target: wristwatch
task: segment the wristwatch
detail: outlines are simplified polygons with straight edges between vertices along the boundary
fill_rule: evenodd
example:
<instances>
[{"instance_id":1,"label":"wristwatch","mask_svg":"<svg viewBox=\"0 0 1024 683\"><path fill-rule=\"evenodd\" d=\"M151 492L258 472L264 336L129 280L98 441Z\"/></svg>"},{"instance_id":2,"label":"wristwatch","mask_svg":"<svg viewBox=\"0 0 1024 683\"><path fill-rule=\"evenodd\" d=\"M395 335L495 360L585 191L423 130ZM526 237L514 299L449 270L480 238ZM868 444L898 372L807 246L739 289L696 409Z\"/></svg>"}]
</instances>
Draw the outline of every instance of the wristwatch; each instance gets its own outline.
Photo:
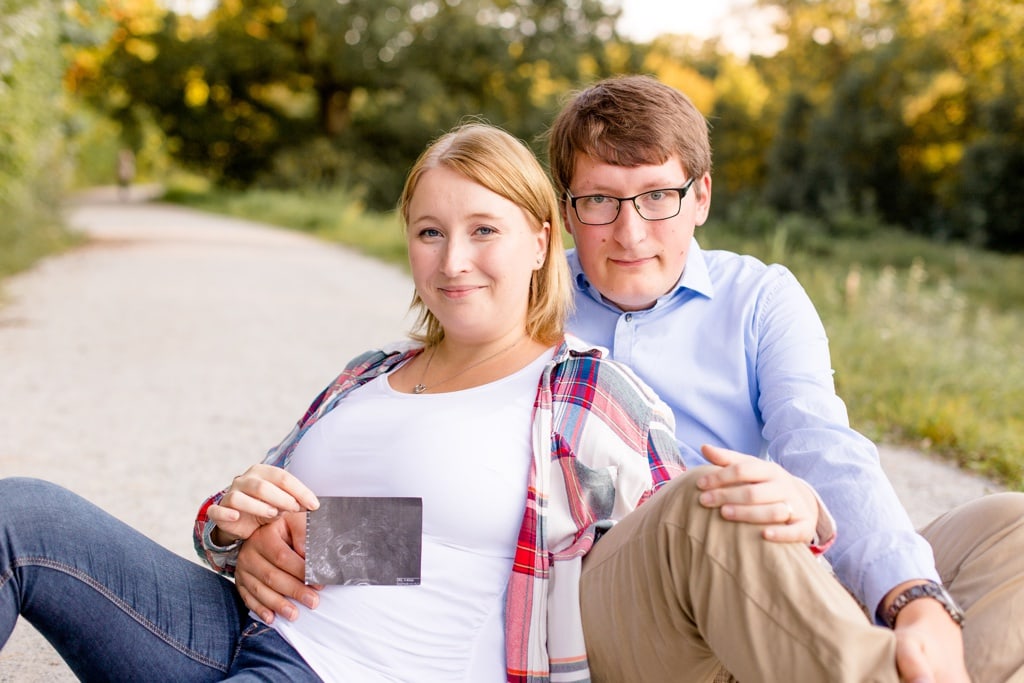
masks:
<instances>
[{"instance_id":1,"label":"wristwatch","mask_svg":"<svg viewBox=\"0 0 1024 683\"><path fill-rule=\"evenodd\" d=\"M890 628L895 628L897 617L901 610L912 601L923 598L930 598L939 602L956 624L962 627L964 620L964 612L942 585L935 582L929 582L915 585L902 591L891 603L882 616L883 622Z\"/></svg>"}]
</instances>

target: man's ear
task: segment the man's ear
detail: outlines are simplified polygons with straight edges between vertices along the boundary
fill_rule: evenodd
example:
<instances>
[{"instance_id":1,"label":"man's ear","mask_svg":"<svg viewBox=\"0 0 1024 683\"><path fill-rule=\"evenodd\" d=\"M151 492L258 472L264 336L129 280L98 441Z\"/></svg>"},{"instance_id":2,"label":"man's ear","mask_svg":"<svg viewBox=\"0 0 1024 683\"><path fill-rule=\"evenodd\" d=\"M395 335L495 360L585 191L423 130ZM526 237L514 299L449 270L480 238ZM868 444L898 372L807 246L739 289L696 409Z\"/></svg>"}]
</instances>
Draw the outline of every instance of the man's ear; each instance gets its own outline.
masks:
<instances>
[{"instance_id":1,"label":"man's ear","mask_svg":"<svg viewBox=\"0 0 1024 683\"><path fill-rule=\"evenodd\" d=\"M706 173L699 179L700 188L700 192L695 193L695 226L702 226L706 221L710 212L710 208L712 189L712 181L710 173Z\"/></svg>"},{"instance_id":2,"label":"man's ear","mask_svg":"<svg viewBox=\"0 0 1024 683\"><path fill-rule=\"evenodd\" d=\"M562 224L569 235L575 240L575 236L571 227L565 201L559 202L560 208L560 212L562 220Z\"/></svg>"}]
</instances>

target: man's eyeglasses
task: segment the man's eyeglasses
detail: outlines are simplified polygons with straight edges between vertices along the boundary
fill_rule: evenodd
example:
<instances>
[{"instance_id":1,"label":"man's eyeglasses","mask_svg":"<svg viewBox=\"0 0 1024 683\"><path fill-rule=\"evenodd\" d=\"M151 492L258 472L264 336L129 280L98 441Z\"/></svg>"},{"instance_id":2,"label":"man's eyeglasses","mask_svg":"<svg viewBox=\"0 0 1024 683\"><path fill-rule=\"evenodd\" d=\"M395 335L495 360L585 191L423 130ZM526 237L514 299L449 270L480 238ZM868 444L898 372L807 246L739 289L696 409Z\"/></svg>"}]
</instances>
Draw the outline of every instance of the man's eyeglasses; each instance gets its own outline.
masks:
<instances>
[{"instance_id":1,"label":"man's eyeglasses","mask_svg":"<svg viewBox=\"0 0 1024 683\"><path fill-rule=\"evenodd\" d=\"M568 192L566 194L580 222L587 225L606 225L612 223L617 219L623 202L631 201L639 215L644 219L650 221L666 220L679 214L682 201L693 184L695 178L692 178L681 187L656 189L630 197L615 197L604 195L590 195L575 197Z\"/></svg>"}]
</instances>

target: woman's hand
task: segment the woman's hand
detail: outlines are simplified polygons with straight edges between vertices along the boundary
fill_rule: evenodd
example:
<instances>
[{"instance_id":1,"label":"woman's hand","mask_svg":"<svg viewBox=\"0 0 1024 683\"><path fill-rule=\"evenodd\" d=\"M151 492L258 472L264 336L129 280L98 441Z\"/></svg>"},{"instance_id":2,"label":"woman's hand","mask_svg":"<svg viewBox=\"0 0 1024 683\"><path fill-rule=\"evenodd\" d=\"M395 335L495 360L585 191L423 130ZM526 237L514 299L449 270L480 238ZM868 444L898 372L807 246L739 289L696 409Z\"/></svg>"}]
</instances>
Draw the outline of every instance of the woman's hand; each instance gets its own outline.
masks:
<instances>
[{"instance_id":1,"label":"woman's hand","mask_svg":"<svg viewBox=\"0 0 1024 683\"><path fill-rule=\"evenodd\" d=\"M701 448L705 459L721 468L699 480L698 486L703 492L700 497L700 503L709 508L719 508L722 516L727 520L764 525L763 538L777 542L810 542L815 536L818 523L819 509L818 500L808 484L790 474L779 465L759 458L722 448L706 445Z\"/></svg>"},{"instance_id":2,"label":"woman's hand","mask_svg":"<svg viewBox=\"0 0 1024 683\"><path fill-rule=\"evenodd\" d=\"M317 509L320 503L310 489L285 469L265 464L259 464L251 467L233 480L231 485L218 503L207 510L207 517L217 525L212 539L219 545L227 545L235 541L248 538L255 530L279 517L283 513Z\"/></svg>"}]
</instances>

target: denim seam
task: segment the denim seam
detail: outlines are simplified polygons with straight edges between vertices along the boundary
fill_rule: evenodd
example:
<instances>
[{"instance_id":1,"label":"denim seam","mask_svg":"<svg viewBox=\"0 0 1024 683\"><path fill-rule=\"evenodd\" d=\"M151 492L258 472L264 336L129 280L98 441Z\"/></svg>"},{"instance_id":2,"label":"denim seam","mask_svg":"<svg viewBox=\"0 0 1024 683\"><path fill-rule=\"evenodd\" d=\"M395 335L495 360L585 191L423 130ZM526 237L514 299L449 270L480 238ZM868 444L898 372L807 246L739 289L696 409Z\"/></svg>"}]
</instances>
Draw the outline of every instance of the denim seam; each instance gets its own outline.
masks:
<instances>
[{"instance_id":1,"label":"denim seam","mask_svg":"<svg viewBox=\"0 0 1024 683\"><path fill-rule=\"evenodd\" d=\"M243 629L237 642L234 651L232 659L232 664L237 660L242 651L244 641L252 637L258 636L267 630L272 628L258 621L254 621Z\"/></svg>"},{"instance_id":2,"label":"denim seam","mask_svg":"<svg viewBox=\"0 0 1024 683\"><path fill-rule=\"evenodd\" d=\"M13 574L13 570L22 567L37 566L58 571L79 580L95 590L131 618L137 622L153 635L187 657L201 664L226 673L228 669L219 662L209 658L173 640L156 625L100 583L84 572L76 568L45 558L36 558L28 557L15 559L10 573L0 583L1 587Z\"/></svg>"}]
</instances>

